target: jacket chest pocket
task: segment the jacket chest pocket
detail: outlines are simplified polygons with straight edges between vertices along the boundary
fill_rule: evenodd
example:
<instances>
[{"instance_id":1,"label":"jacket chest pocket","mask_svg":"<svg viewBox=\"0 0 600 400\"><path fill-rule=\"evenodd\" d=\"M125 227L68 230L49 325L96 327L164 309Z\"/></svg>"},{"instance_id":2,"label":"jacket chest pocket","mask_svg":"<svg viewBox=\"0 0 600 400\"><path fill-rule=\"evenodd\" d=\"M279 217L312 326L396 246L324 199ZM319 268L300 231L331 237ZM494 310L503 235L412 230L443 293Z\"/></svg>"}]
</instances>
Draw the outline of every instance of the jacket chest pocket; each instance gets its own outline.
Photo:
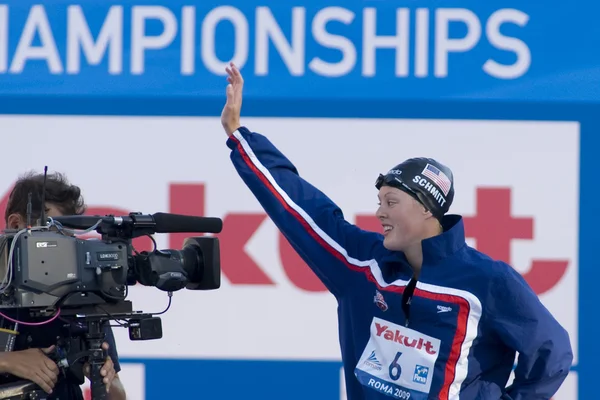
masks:
<instances>
[{"instance_id":1,"label":"jacket chest pocket","mask_svg":"<svg viewBox=\"0 0 600 400\"><path fill-rule=\"evenodd\" d=\"M409 327L431 335L435 337L453 337L460 325L461 311L459 305L435 299L431 299L417 296L413 296L410 307L410 314Z\"/></svg>"}]
</instances>

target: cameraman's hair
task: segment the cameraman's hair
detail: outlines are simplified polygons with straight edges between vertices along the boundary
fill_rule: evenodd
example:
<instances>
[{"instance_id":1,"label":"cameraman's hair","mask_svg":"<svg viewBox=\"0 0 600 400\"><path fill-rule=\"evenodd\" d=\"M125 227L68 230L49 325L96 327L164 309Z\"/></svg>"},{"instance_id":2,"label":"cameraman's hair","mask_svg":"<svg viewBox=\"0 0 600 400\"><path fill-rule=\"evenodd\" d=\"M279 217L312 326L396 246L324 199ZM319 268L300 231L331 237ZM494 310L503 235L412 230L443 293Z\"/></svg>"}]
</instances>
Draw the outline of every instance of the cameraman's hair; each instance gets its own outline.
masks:
<instances>
[{"instance_id":1,"label":"cameraman's hair","mask_svg":"<svg viewBox=\"0 0 600 400\"><path fill-rule=\"evenodd\" d=\"M41 196L44 183L44 174L31 171L19 177L13 189L10 194L7 206L5 212L5 222L7 223L10 215L16 213L25 218L27 213L28 194L32 193L32 220L35 221L41 217ZM84 214L86 210L86 206L79 187L74 185L70 184L65 175L60 173L48 173L46 177L45 196L45 202L54 204L64 215L79 215Z\"/></svg>"}]
</instances>

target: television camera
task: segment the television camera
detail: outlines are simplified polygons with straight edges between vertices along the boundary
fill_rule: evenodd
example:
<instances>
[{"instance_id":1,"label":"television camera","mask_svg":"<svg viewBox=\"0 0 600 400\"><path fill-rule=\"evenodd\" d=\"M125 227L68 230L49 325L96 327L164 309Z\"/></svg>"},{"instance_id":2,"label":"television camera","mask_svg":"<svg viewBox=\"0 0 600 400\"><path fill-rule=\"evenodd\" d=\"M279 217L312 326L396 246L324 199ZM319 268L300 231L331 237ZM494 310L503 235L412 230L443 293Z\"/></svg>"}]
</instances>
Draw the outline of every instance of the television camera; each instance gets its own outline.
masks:
<instances>
[{"instance_id":1,"label":"television camera","mask_svg":"<svg viewBox=\"0 0 600 400\"><path fill-rule=\"evenodd\" d=\"M99 372L107 356L101 346L104 340L103 325L111 320L129 328L130 340L158 339L162 337L161 319L157 316L170 308L172 292L185 288L192 290L211 290L220 288L220 255L218 238L208 236L187 238L181 249L156 249L156 243L151 235L157 233L220 233L223 222L217 218L208 218L162 213L147 215L132 213L126 216L65 216L45 219L42 211L42 221L47 220L46 225L17 230L5 230L0 239L0 279L0 316L14 324L12 328L16 333L20 322L7 316L5 311L12 308L36 317L52 319L59 317L68 322L69 334L58 339L56 349L52 357L63 373L77 362L89 362L92 400L100 400L106 398L106 389ZM157 288L168 293L169 302L166 310L156 314L134 311L131 301L126 300L128 287L136 283ZM45 399L46 393L33 382L19 381L0 386L0 399ZM140 252L133 247L132 239L147 235L153 240L155 250ZM85 239L77 237L95 231L101 238ZM5 350L10 352L10 342Z\"/></svg>"}]
</instances>

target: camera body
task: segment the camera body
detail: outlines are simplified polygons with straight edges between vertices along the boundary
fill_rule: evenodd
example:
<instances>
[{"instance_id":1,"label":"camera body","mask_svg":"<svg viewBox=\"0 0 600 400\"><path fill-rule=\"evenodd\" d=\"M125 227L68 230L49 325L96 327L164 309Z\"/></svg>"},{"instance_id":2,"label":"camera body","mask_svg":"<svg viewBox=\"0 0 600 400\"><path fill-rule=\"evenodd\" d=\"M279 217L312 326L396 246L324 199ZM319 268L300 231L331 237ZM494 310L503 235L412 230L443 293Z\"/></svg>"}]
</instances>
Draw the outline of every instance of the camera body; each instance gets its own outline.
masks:
<instances>
[{"instance_id":1,"label":"camera body","mask_svg":"<svg viewBox=\"0 0 600 400\"><path fill-rule=\"evenodd\" d=\"M125 299L124 287L129 267L128 247L126 243L107 242L94 240L84 240L52 231L32 231L23 233L15 237L15 232L6 232L0 239L0 266L0 277L9 276L8 289L0 295L0 307L31 308L52 308L71 305L76 306L91 302L101 303L107 300ZM75 299L70 300L71 304L62 303L71 293L80 293ZM11 255L9 249L14 246L11 263L9 262Z\"/></svg>"},{"instance_id":2,"label":"camera body","mask_svg":"<svg viewBox=\"0 0 600 400\"><path fill-rule=\"evenodd\" d=\"M130 240L117 238L93 239L81 239L58 232L46 230L25 232L7 231L0 238L0 278L6 277L0 290L0 308L70 308L123 301L127 294L127 286L138 283L171 292L186 288L194 290L209 290L220 288L219 240L214 237L191 237L186 239L181 250L157 250L135 254Z\"/></svg>"}]
</instances>

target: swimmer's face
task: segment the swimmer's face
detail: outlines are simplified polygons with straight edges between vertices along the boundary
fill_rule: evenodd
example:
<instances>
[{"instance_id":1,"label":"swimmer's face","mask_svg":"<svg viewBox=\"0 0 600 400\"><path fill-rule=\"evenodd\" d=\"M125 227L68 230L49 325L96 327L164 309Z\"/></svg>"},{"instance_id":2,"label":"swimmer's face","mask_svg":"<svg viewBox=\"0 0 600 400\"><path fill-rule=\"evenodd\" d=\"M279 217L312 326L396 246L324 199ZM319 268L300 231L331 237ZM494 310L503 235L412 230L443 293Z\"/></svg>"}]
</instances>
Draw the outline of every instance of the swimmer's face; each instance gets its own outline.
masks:
<instances>
[{"instance_id":1,"label":"swimmer's face","mask_svg":"<svg viewBox=\"0 0 600 400\"><path fill-rule=\"evenodd\" d=\"M403 191L393 187L387 186L382 186L378 192L379 206L376 215L381 222L383 228L384 240L384 245L388 250L397 251L402 251L408 247L421 241L424 237L429 223L432 217L431 213L426 210L424 206L411 196Z\"/></svg>"}]
</instances>

